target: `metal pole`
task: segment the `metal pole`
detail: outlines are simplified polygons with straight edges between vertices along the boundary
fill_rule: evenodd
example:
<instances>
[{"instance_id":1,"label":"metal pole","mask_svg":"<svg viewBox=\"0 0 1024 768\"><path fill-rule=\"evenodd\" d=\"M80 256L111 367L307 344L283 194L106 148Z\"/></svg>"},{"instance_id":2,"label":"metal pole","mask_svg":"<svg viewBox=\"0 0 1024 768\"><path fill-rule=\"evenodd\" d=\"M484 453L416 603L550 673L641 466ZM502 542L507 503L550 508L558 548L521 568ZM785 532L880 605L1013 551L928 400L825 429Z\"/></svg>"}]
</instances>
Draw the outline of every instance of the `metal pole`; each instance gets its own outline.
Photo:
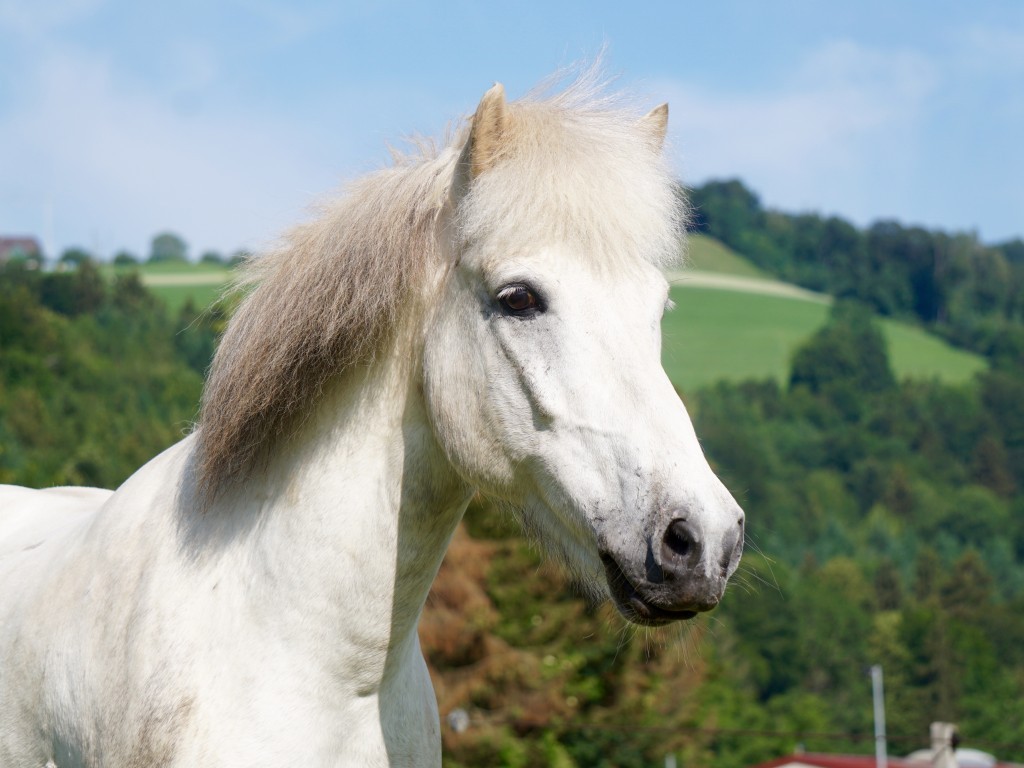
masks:
<instances>
[{"instance_id":1,"label":"metal pole","mask_svg":"<svg viewBox=\"0 0 1024 768\"><path fill-rule=\"evenodd\" d=\"M870 669L872 684L875 733L876 768L887 768L887 751L885 725L885 713L882 666L874 664Z\"/></svg>"}]
</instances>

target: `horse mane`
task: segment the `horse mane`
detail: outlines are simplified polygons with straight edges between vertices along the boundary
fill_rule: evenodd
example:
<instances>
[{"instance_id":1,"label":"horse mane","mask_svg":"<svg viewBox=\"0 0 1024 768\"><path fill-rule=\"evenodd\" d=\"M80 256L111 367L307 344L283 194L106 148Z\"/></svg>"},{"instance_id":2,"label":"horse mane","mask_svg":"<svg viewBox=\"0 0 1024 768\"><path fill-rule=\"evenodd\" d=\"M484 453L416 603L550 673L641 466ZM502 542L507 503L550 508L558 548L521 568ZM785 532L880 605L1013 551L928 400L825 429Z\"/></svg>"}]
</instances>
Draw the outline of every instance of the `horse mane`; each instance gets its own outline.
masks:
<instances>
[{"instance_id":1,"label":"horse mane","mask_svg":"<svg viewBox=\"0 0 1024 768\"><path fill-rule=\"evenodd\" d=\"M344 196L321 207L318 216L288 232L279 246L248 262L239 283L249 289L218 346L202 398L198 426L195 467L198 495L208 501L252 472L273 442L294 432L297 420L316 402L329 382L355 367L369 363L392 336L410 292L429 266L441 260L445 236L469 242L490 222L499 221L521 235L519 243L558 233L592 249L607 237L632 243L624 250L645 252L649 261L666 262L678 257L682 209L676 185L660 155L636 140L637 111L606 94L593 69L563 91L552 95L536 92L509 104L510 132L500 162L518 168L510 179L494 172L481 175L460 202L451 231L440 232L453 185L458 184L461 149L469 136L471 120L441 152L425 141L413 155L396 157L395 165L352 182ZM631 201L600 195L614 189L638 189L652 220L637 222L635 213L622 211ZM572 214L574 210L589 211L593 222Z\"/></svg>"},{"instance_id":2,"label":"horse mane","mask_svg":"<svg viewBox=\"0 0 1024 768\"><path fill-rule=\"evenodd\" d=\"M261 450L288 428L293 418L317 399L330 379L350 368L369 362L387 339L399 318L401 303L425 265L435 258L438 240L433 230L443 204L444 170L435 159L412 167L399 166L373 173L352 184L343 200L322 207L318 217L291 230L277 248L247 263L240 285L251 289L232 318L216 352L202 398L198 435L197 477L200 494L210 499L225 485L242 477L252 466Z\"/></svg>"}]
</instances>

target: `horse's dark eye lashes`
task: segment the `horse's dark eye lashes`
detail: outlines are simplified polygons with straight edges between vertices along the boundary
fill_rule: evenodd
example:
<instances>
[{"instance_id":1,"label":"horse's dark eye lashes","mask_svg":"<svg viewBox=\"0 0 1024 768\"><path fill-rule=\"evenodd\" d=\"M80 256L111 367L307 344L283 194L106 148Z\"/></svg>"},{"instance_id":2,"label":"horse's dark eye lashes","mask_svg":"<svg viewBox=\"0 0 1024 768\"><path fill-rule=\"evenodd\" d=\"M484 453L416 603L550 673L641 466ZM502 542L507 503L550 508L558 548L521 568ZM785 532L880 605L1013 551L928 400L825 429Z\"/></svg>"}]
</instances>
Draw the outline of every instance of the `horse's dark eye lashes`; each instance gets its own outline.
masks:
<instances>
[{"instance_id":1,"label":"horse's dark eye lashes","mask_svg":"<svg viewBox=\"0 0 1024 768\"><path fill-rule=\"evenodd\" d=\"M541 309L541 302L537 294L530 286L520 283L504 286L497 294L497 300L506 313L517 315L530 314Z\"/></svg>"}]
</instances>

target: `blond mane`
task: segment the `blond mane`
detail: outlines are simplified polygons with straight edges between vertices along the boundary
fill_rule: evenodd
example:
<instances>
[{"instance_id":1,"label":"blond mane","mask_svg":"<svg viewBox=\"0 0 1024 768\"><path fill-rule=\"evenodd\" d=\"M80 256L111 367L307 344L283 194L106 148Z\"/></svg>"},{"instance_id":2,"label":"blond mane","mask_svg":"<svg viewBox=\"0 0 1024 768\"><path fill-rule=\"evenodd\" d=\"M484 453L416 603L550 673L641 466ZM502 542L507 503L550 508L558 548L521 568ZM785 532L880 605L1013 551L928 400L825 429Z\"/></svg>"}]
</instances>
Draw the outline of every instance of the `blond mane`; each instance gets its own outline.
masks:
<instances>
[{"instance_id":1,"label":"blond mane","mask_svg":"<svg viewBox=\"0 0 1024 768\"><path fill-rule=\"evenodd\" d=\"M637 141L638 111L606 93L592 71L556 95L534 94L508 105L510 132L496 159L499 172L482 174L459 204L451 231L441 232L452 185L459 183L459 152L470 132L466 125L440 153L428 148L351 184L343 198L323 207L317 218L290 231L280 247L250 262L244 282L253 287L231 321L216 353L202 400L195 470L200 494L209 500L225 487L248 476L274 441L290 434L333 379L372 360L392 334L411 290L430 266L441 262L443 237L470 242L487 227L505 229L520 245L556 236L599 258L638 258L663 264L678 257L680 226L684 213L673 179L658 149Z\"/></svg>"}]
</instances>

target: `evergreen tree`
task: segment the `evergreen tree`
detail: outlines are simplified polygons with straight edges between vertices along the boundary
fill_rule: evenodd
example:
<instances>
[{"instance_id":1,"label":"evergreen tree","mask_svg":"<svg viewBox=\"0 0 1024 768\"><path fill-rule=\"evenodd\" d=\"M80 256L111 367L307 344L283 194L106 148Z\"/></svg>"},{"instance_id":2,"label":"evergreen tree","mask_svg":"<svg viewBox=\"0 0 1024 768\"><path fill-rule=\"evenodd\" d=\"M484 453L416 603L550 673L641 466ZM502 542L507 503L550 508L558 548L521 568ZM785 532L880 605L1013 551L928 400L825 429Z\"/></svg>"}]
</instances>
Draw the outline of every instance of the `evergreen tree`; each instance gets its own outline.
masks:
<instances>
[{"instance_id":1,"label":"evergreen tree","mask_svg":"<svg viewBox=\"0 0 1024 768\"><path fill-rule=\"evenodd\" d=\"M795 353L791 369L790 388L805 387L815 394L823 394L846 402L862 400L863 394L889 390L895 386L895 378L890 365L885 339L867 311L862 306L848 302L837 302L833 307L828 324Z\"/></svg>"},{"instance_id":2,"label":"evergreen tree","mask_svg":"<svg viewBox=\"0 0 1024 768\"><path fill-rule=\"evenodd\" d=\"M155 236L152 241L149 262L153 263L178 261L182 262L187 261L187 245L181 237L171 232L164 232Z\"/></svg>"}]
</instances>

